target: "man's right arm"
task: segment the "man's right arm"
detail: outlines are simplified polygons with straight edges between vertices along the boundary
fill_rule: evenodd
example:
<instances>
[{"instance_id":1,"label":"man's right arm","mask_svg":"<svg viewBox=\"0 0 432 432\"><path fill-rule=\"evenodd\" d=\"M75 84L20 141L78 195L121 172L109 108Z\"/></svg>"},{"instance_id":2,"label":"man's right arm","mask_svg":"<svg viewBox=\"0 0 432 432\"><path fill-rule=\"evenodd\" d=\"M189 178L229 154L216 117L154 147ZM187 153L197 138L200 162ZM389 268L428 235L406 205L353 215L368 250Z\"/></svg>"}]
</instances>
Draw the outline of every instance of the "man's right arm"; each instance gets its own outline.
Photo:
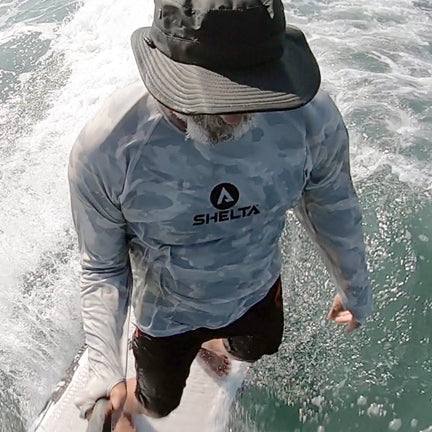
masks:
<instances>
[{"instance_id":1,"label":"man's right arm","mask_svg":"<svg viewBox=\"0 0 432 432\"><path fill-rule=\"evenodd\" d=\"M121 354L124 349L121 345L123 326L129 301L129 294L131 283L131 273L125 231L125 222L120 209L110 191L109 185L113 182L118 184L121 180L115 169L109 169L109 155L104 155L96 150L87 150L86 145L86 134L81 134L74 146L70 159L69 172L69 179L73 217L78 237L82 265L81 294L83 324L88 346L89 364L89 381L86 392L77 402L83 416L98 398L109 396L111 389L125 378Z\"/></svg>"}]
</instances>

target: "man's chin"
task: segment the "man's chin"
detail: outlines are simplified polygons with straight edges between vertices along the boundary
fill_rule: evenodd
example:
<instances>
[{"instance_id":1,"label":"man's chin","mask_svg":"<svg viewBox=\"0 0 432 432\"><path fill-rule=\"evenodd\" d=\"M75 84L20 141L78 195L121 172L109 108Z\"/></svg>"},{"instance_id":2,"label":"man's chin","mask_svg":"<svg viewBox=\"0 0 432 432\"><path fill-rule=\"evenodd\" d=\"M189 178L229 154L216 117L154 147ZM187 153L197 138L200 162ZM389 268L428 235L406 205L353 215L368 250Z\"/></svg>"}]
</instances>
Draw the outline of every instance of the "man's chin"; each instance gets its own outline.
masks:
<instances>
[{"instance_id":1,"label":"man's chin","mask_svg":"<svg viewBox=\"0 0 432 432\"><path fill-rule=\"evenodd\" d=\"M201 121L197 122L195 118L187 118L187 122L186 137L194 141L209 145L216 145L219 143L238 140L250 130L255 125L255 116L252 114L247 114L239 124L234 126L224 123L222 119L206 121Z\"/></svg>"}]
</instances>

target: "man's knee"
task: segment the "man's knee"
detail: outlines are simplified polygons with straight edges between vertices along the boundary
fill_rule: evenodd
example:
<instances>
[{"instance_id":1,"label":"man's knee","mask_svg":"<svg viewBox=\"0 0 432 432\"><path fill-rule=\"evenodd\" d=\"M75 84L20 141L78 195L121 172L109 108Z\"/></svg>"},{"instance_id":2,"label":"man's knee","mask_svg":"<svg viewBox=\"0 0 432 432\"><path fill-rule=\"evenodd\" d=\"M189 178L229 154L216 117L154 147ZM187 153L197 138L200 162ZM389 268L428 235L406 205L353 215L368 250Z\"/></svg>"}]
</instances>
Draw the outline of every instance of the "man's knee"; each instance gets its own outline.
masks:
<instances>
[{"instance_id":1,"label":"man's knee","mask_svg":"<svg viewBox=\"0 0 432 432\"><path fill-rule=\"evenodd\" d=\"M277 353L283 336L278 334L266 339L259 338L252 336L243 336L228 338L224 340L224 344L229 354L235 358L246 362L253 363L258 360L264 355L271 355Z\"/></svg>"}]
</instances>

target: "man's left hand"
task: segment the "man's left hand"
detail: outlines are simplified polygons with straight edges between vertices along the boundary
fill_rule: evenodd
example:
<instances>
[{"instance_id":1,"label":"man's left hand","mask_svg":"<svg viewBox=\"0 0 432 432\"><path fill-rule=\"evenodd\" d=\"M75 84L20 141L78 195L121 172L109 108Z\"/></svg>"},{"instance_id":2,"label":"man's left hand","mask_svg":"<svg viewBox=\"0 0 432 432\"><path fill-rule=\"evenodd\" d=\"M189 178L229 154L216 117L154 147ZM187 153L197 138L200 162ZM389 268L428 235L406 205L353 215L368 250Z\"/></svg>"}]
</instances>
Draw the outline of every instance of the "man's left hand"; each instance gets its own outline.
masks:
<instances>
[{"instance_id":1,"label":"man's left hand","mask_svg":"<svg viewBox=\"0 0 432 432\"><path fill-rule=\"evenodd\" d=\"M334 298L332 306L327 316L327 320L334 321L337 323L347 324L346 331L349 334L361 325L357 322L356 322L351 312L345 309L342 303L341 295L337 294Z\"/></svg>"}]
</instances>

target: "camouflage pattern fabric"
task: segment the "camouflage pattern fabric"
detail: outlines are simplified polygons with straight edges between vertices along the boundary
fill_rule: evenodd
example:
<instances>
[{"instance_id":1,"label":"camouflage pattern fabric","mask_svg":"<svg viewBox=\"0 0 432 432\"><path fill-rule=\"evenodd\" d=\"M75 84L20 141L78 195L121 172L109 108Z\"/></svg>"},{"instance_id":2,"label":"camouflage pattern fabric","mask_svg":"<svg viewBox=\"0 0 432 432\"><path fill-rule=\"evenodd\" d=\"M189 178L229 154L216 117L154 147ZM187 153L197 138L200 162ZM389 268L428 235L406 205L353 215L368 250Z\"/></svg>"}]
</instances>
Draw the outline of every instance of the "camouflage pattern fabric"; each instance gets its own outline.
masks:
<instances>
[{"instance_id":1,"label":"camouflage pattern fabric","mask_svg":"<svg viewBox=\"0 0 432 432\"><path fill-rule=\"evenodd\" d=\"M167 336L201 327L217 328L233 322L264 297L280 273L280 253L278 243L284 226L286 210L295 208L298 216L317 244L342 296L344 304L361 324L371 312L371 291L366 268L359 204L350 178L348 136L342 118L329 96L321 92L307 105L296 110L256 114L256 125L238 140L219 143L213 146L185 139L184 134L165 118L154 99L137 83L115 94L97 116L90 121L78 138L71 153L69 174L73 216L78 235L82 260L82 311L89 352L91 382L87 393L79 404L85 409L97 398L108 394L113 386L124 379L119 346L128 303L128 294L133 283L133 303L137 324L142 331L154 336Z\"/></svg>"}]
</instances>

